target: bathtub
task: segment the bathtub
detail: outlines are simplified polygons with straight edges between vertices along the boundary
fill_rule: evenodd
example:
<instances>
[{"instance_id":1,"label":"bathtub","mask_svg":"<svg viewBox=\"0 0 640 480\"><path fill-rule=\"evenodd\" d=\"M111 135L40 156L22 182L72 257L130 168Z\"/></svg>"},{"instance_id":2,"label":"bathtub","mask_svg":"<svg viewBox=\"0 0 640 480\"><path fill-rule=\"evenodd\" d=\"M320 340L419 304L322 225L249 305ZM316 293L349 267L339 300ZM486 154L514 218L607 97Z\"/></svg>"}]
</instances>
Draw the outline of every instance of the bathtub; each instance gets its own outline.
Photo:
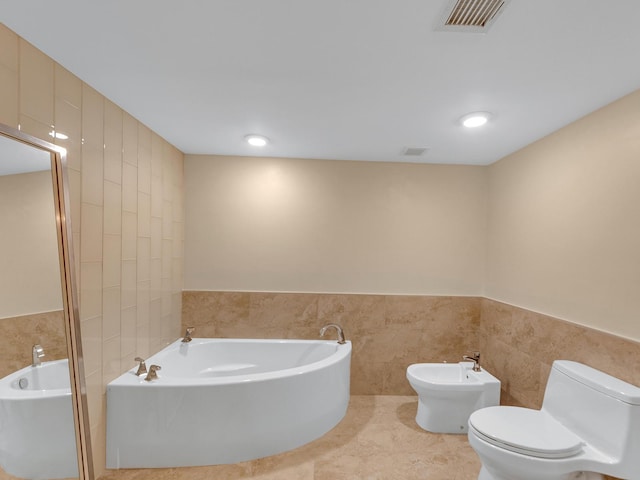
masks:
<instances>
[{"instance_id":1,"label":"bathtub","mask_svg":"<svg viewBox=\"0 0 640 480\"><path fill-rule=\"evenodd\" d=\"M345 415L349 399L351 343L339 344L333 341L224 339L201 339L185 343L178 340L147 360L147 367L153 364L162 366L157 379L149 382L135 375L135 367L107 385L107 468L178 467L235 463L263 457L293 449L318 438L337 425Z\"/></svg>"},{"instance_id":2,"label":"bathtub","mask_svg":"<svg viewBox=\"0 0 640 480\"><path fill-rule=\"evenodd\" d=\"M68 363L67 359L41 363L38 367L28 366L7 376L0 380L0 465L5 472L17 477L32 479L47 479L77 477L78 473L76 442Z\"/></svg>"}]
</instances>

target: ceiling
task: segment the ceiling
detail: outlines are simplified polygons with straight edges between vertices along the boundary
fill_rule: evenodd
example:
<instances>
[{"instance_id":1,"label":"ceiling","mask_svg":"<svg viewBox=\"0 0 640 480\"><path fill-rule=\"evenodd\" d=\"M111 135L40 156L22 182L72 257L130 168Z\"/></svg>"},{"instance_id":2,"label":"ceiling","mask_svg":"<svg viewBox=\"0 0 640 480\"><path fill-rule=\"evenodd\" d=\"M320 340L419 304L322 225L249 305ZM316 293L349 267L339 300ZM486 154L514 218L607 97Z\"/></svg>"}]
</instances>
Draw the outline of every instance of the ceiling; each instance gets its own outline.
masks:
<instances>
[{"instance_id":1,"label":"ceiling","mask_svg":"<svg viewBox=\"0 0 640 480\"><path fill-rule=\"evenodd\" d=\"M640 87L639 0L512 0L486 34L456 33L435 30L450 0L55 0L4 0L0 14L3 23L133 115L185 153L487 165ZM488 126L465 130L457 121L466 113L481 110L494 114ZM245 144L244 135L255 132L269 137L272 143L261 149ZM428 147L424 156L403 157L405 147Z\"/></svg>"}]
</instances>

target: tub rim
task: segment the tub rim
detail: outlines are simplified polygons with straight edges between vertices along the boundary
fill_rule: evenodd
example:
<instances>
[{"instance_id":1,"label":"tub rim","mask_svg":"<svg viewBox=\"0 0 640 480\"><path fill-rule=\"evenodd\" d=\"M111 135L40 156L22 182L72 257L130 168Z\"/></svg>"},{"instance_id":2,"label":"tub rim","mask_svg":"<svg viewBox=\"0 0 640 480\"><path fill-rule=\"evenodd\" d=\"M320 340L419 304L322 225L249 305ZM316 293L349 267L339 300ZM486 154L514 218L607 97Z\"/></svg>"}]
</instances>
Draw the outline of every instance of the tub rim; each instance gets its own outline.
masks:
<instances>
[{"instance_id":1,"label":"tub rim","mask_svg":"<svg viewBox=\"0 0 640 480\"><path fill-rule=\"evenodd\" d=\"M63 388L49 389L19 389L12 387L12 383L22 376L24 376L31 372L31 369L40 367L35 367L28 365L0 379L0 401L16 401L37 399L46 398L54 398L71 396L71 386ZM43 366L62 363L68 363L68 358L42 362Z\"/></svg>"},{"instance_id":2,"label":"tub rim","mask_svg":"<svg viewBox=\"0 0 640 480\"><path fill-rule=\"evenodd\" d=\"M182 348L188 348L192 345L200 345L209 343L290 344L313 344L334 345L337 349L325 358L305 365L260 373L251 373L218 377L207 377L201 378L193 377L181 378L173 376L169 377L163 376L162 370L158 371L158 379L150 382L145 381L143 376L134 375L138 367L133 367L107 384L107 388L128 387L136 385L140 385L146 388L191 387L234 385L249 384L280 379L313 372L339 363L350 355L352 351L352 341L347 341L343 344L339 344L334 340L279 339L216 338L194 337L190 343L183 343L181 337L146 359L147 367L155 363L162 366L161 357L171 351L178 351Z\"/></svg>"}]
</instances>

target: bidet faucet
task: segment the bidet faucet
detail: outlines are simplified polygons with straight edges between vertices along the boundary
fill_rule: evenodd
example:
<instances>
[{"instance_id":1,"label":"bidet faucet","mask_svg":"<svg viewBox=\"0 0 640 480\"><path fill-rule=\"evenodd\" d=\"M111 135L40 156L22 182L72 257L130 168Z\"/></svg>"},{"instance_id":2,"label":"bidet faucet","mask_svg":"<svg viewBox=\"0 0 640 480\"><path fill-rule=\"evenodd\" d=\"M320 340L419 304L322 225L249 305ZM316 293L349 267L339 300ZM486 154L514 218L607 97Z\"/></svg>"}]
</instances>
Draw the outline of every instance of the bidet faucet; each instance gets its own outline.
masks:
<instances>
[{"instance_id":1,"label":"bidet faucet","mask_svg":"<svg viewBox=\"0 0 640 480\"><path fill-rule=\"evenodd\" d=\"M186 330L184 337L182 340L182 343L187 343L192 341L192 339L191 334L195 331L195 327L187 327Z\"/></svg>"},{"instance_id":2,"label":"bidet faucet","mask_svg":"<svg viewBox=\"0 0 640 480\"><path fill-rule=\"evenodd\" d=\"M151 365L148 372L146 377L143 379L146 381L150 381L158 379L157 372L159 370L161 370L161 366L157 365Z\"/></svg>"},{"instance_id":3,"label":"bidet faucet","mask_svg":"<svg viewBox=\"0 0 640 480\"><path fill-rule=\"evenodd\" d=\"M481 370L480 363L480 352L477 351L473 352L473 356L470 356L464 355L462 360L471 361L474 363L473 367L473 371L478 372L482 371Z\"/></svg>"},{"instance_id":4,"label":"bidet faucet","mask_svg":"<svg viewBox=\"0 0 640 480\"><path fill-rule=\"evenodd\" d=\"M325 333L328 328L335 328L337 332L338 338L338 344L344 344L346 343L343 330L341 326L337 324L333 323L331 323L324 326L320 329L320 336L324 336Z\"/></svg>"},{"instance_id":5,"label":"bidet faucet","mask_svg":"<svg viewBox=\"0 0 640 480\"><path fill-rule=\"evenodd\" d=\"M45 356L44 351L42 346L38 344L32 346L32 367L36 367L41 365L41 358Z\"/></svg>"},{"instance_id":6,"label":"bidet faucet","mask_svg":"<svg viewBox=\"0 0 640 480\"><path fill-rule=\"evenodd\" d=\"M147 368L144 359L140 357L136 357L134 360L139 363L136 373L137 376L140 376L146 373L147 373Z\"/></svg>"}]
</instances>

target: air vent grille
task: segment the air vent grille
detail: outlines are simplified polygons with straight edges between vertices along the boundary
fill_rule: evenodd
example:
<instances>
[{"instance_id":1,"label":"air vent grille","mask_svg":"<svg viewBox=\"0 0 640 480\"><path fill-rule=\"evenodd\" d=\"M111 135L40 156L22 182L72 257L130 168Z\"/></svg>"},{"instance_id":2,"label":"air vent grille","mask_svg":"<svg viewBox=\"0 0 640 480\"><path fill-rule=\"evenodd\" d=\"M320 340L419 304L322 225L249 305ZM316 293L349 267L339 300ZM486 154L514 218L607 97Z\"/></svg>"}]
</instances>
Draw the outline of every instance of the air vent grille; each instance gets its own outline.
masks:
<instances>
[{"instance_id":1,"label":"air vent grille","mask_svg":"<svg viewBox=\"0 0 640 480\"><path fill-rule=\"evenodd\" d=\"M406 156L422 156L428 149L429 148L419 147L406 147L403 151L403 155Z\"/></svg>"},{"instance_id":2,"label":"air vent grille","mask_svg":"<svg viewBox=\"0 0 640 480\"><path fill-rule=\"evenodd\" d=\"M510 0L455 0L449 3L454 6L447 8L443 18L444 22L440 29L445 30L470 31L481 32L487 30L497 17L503 10L505 6Z\"/></svg>"}]
</instances>

